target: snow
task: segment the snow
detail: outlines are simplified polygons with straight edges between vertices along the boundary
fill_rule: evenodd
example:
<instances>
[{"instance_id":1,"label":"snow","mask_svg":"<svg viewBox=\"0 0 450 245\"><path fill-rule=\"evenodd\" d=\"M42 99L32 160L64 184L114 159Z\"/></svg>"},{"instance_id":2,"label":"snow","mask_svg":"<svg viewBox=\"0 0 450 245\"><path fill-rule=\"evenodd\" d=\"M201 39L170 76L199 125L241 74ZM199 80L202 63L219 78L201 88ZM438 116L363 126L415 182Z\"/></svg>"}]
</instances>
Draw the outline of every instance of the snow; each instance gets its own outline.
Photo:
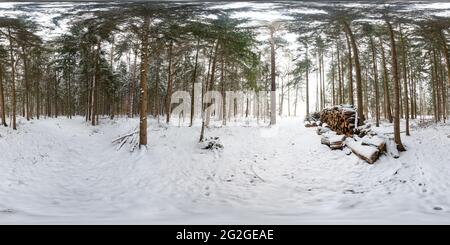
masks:
<instances>
[{"instance_id":1,"label":"snow","mask_svg":"<svg viewBox=\"0 0 450 245\"><path fill-rule=\"evenodd\" d=\"M367 158L371 158L369 157L375 154L378 153L378 149L375 147L366 145L362 145L362 141L355 141L355 140L351 138L347 138L345 142L351 149L353 149L359 154Z\"/></svg>"},{"instance_id":2,"label":"snow","mask_svg":"<svg viewBox=\"0 0 450 245\"><path fill-rule=\"evenodd\" d=\"M157 120L151 119L149 123L149 148L131 153L125 149L116 152L112 140L136 128L139 119L100 119L100 126L91 126L79 117L71 120L65 118L28 121L19 118L18 132L0 126L0 220L4 223L73 224L88 223L163 224L270 224L391 223L450 223L450 183L449 124L431 125L424 128L412 125L410 137L401 136L408 149L397 159L384 155L372 166L353 155L346 156L344 151L332 151L321 142L314 128L304 128L300 118L278 118L279 125L274 128L252 122L230 122L225 128L213 124L206 132L206 137L219 137L224 149L217 151L202 150L197 142L200 130L198 123L194 127L158 125ZM379 130L387 130L393 126L384 125Z\"/></svg>"}]
</instances>

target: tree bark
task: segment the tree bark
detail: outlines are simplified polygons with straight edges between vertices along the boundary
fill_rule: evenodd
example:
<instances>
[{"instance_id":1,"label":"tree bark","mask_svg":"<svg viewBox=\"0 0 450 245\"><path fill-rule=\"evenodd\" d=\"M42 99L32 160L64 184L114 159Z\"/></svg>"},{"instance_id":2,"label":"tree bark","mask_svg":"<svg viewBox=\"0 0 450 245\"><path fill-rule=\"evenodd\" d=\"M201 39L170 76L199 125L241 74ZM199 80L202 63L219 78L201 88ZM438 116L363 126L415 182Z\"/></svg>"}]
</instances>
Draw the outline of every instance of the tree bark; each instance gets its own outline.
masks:
<instances>
[{"instance_id":1,"label":"tree bark","mask_svg":"<svg viewBox=\"0 0 450 245\"><path fill-rule=\"evenodd\" d=\"M364 108L363 104L362 79L361 71L361 67L359 59L359 53L355 38L349 24L345 21L344 22L344 26L350 38L351 43L353 51L353 55L355 64L356 80L357 100L357 104L358 116L363 122L365 119L363 108Z\"/></svg>"},{"instance_id":2,"label":"tree bark","mask_svg":"<svg viewBox=\"0 0 450 245\"><path fill-rule=\"evenodd\" d=\"M375 101L375 105L376 123L376 127L379 127L380 115L379 93L378 84L378 76L377 63L375 51L375 47L372 36L370 36L370 42L372 54L372 61L373 69L374 81Z\"/></svg>"},{"instance_id":3,"label":"tree bark","mask_svg":"<svg viewBox=\"0 0 450 245\"><path fill-rule=\"evenodd\" d=\"M206 127L205 117L206 117L204 101L205 93L211 89L213 82L214 78L214 74L213 70L215 70L215 65L218 47L219 45L219 41L217 40L214 46L215 46L214 50L214 54L213 55L213 50L211 50L208 67L208 74L207 74L205 83L205 87L202 91L202 123L200 137L199 142L202 142L204 139L205 125ZM208 81L210 75L211 77L210 81Z\"/></svg>"},{"instance_id":4,"label":"tree bark","mask_svg":"<svg viewBox=\"0 0 450 245\"><path fill-rule=\"evenodd\" d=\"M399 151L404 151L406 150L403 145L401 140L400 133L400 94L399 83L400 83L398 75L397 59L397 55L395 38L393 29L389 21L386 21L389 30L391 47L391 59L393 72L394 88L394 139L396 144Z\"/></svg>"},{"instance_id":5,"label":"tree bark","mask_svg":"<svg viewBox=\"0 0 450 245\"><path fill-rule=\"evenodd\" d=\"M400 28L401 43L402 47L402 53L403 75L404 87L403 85L404 93L404 103L405 110L406 132L406 136L410 136L409 121L409 109L408 94L408 90L407 71L407 63L406 65L407 59L407 52L405 40Z\"/></svg>"},{"instance_id":6,"label":"tree bark","mask_svg":"<svg viewBox=\"0 0 450 245\"><path fill-rule=\"evenodd\" d=\"M97 89L99 81L100 74L100 63L99 65L100 59L100 42L98 42L97 45L96 52L95 67L95 71L93 80L92 85L92 98L91 102L92 102L91 118L91 122L92 126L96 125L97 108L98 98L98 93Z\"/></svg>"},{"instance_id":7,"label":"tree bark","mask_svg":"<svg viewBox=\"0 0 450 245\"><path fill-rule=\"evenodd\" d=\"M308 51L308 47L306 43L306 58L307 64L305 77L306 79L306 114L308 117L309 113L309 68Z\"/></svg>"},{"instance_id":8,"label":"tree bark","mask_svg":"<svg viewBox=\"0 0 450 245\"><path fill-rule=\"evenodd\" d=\"M270 125L275 125L276 123L276 67L275 48L274 29L270 27L270 40L271 60L271 104L270 109L271 107L271 112Z\"/></svg>"},{"instance_id":9,"label":"tree bark","mask_svg":"<svg viewBox=\"0 0 450 245\"><path fill-rule=\"evenodd\" d=\"M26 113L25 111L27 121L31 120L30 119L30 90L29 86L28 67L28 59L27 55L28 51L27 50L26 51L24 46L22 46L22 52L23 68L23 72L25 84L25 99Z\"/></svg>"},{"instance_id":10,"label":"tree bark","mask_svg":"<svg viewBox=\"0 0 450 245\"><path fill-rule=\"evenodd\" d=\"M383 73L383 86L385 110L385 118L387 118L391 124L393 121L391 109L390 98L389 86L388 81L388 73L387 69L385 52L382 40L380 36L380 44L382 57Z\"/></svg>"},{"instance_id":11,"label":"tree bark","mask_svg":"<svg viewBox=\"0 0 450 245\"><path fill-rule=\"evenodd\" d=\"M352 50L350 42L348 33L346 33L346 38L348 50L348 82L349 104L354 105L353 88L353 74L352 55Z\"/></svg>"},{"instance_id":12,"label":"tree bark","mask_svg":"<svg viewBox=\"0 0 450 245\"><path fill-rule=\"evenodd\" d=\"M344 102L343 88L342 81L343 80L342 75L342 63L340 57L340 50L338 46L338 43L336 43L337 55L338 74L338 90L339 104L343 104Z\"/></svg>"},{"instance_id":13,"label":"tree bark","mask_svg":"<svg viewBox=\"0 0 450 245\"><path fill-rule=\"evenodd\" d=\"M440 30L441 42L442 40L444 54L446 61L448 77L448 86L450 86L450 57L449 50L446 39L442 30Z\"/></svg>"},{"instance_id":14,"label":"tree bark","mask_svg":"<svg viewBox=\"0 0 450 245\"><path fill-rule=\"evenodd\" d=\"M9 48L10 53L11 71L12 94L12 114L13 120L12 124L13 130L17 130L16 119L16 95L15 80L16 78L15 63L13 51L12 37L11 30L9 27L8 30L9 42L10 50Z\"/></svg>"},{"instance_id":15,"label":"tree bark","mask_svg":"<svg viewBox=\"0 0 450 245\"><path fill-rule=\"evenodd\" d=\"M172 60L173 53L172 55L173 47L173 41L170 41L169 47L169 51L168 58L169 59L168 66L168 79L167 92L165 104L166 110L166 122L168 125L170 121L171 107L171 98L173 86L172 83L173 83L172 78L173 78L172 69Z\"/></svg>"},{"instance_id":16,"label":"tree bark","mask_svg":"<svg viewBox=\"0 0 450 245\"><path fill-rule=\"evenodd\" d=\"M149 39L148 35L149 35L150 22L149 17L145 16L144 19L142 34L141 55L140 78L140 121L139 142L139 146L147 146L147 103L148 99L147 92L148 94L147 87L147 74L149 58Z\"/></svg>"},{"instance_id":17,"label":"tree bark","mask_svg":"<svg viewBox=\"0 0 450 245\"><path fill-rule=\"evenodd\" d=\"M6 127L8 126L6 122L6 118L5 103L4 95L3 78L3 68L0 63L0 102L1 120L1 124Z\"/></svg>"},{"instance_id":18,"label":"tree bark","mask_svg":"<svg viewBox=\"0 0 450 245\"><path fill-rule=\"evenodd\" d=\"M190 125L188 126L192 127L193 125L194 115L195 111L194 106L195 108L195 84L196 80L198 63L199 45L200 39L198 39L197 42L196 52L195 59L194 71L193 72L192 81L191 102L190 121Z\"/></svg>"}]
</instances>

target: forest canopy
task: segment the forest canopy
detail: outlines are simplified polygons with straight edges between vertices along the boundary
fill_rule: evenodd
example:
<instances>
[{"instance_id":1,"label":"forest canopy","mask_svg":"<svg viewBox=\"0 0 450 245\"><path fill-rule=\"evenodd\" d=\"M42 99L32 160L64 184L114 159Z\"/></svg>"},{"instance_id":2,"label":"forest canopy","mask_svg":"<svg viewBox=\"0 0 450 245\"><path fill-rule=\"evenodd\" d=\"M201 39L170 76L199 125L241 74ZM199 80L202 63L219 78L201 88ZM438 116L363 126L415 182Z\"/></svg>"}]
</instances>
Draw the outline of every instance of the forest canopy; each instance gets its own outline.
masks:
<instances>
[{"instance_id":1,"label":"forest canopy","mask_svg":"<svg viewBox=\"0 0 450 245\"><path fill-rule=\"evenodd\" d=\"M0 106L2 125L17 128L16 117L21 116L29 120L50 117L81 115L93 125L97 125L101 117L129 116L140 115L140 145L147 145L147 116L162 117L169 123L174 105L170 99L176 91L187 91L194 96L195 83L201 83L201 93L217 90L226 101L226 91L266 91L271 99L252 101L255 109L250 114L248 97L246 103L245 115L264 119L270 116L270 124L276 124L276 116L305 114L338 104L355 105L361 121L372 118L379 124L380 117L394 123L395 132L399 132L399 119L432 115L436 121L445 120L448 112L450 77L449 39L450 7L447 3L345 3L297 2L253 3L186 2L66 3L2 3L0 22ZM201 138L212 117L226 124L228 114L233 115L232 101L213 111L203 104L201 112L191 109L189 122L191 126L198 116L203 118ZM402 149L400 136L396 133L396 142ZM193 97L191 104L197 103Z\"/></svg>"}]
</instances>

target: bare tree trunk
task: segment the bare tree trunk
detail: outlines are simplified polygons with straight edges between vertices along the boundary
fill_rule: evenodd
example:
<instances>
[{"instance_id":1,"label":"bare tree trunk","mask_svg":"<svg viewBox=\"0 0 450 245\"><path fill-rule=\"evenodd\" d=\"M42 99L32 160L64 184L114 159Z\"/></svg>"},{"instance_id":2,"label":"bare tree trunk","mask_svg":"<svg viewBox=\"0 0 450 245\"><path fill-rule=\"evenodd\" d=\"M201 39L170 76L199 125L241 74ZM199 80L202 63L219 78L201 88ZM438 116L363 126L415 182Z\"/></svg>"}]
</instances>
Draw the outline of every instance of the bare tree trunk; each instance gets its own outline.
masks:
<instances>
[{"instance_id":1,"label":"bare tree trunk","mask_svg":"<svg viewBox=\"0 0 450 245\"><path fill-rule=\"evenodd\" d=\"M202 89L202 124L199 142L202 142L204 139L204 133L206 124L205 119L206 116L204 103L203 99L205 95L206 92L211 90L214 81L215 65L217 56L217 52L219 44L219 42L217 39L214 50L214 54L212 53L211 53L208 66L208 74L206 78L205 85L205 89ZM211 77L210 81L208 81L209 76L212 76Z\"/></svg>"},{"instance_id":2,"label":"bare tree trunk","mask_svg":"<svg viewBox=\"0 0 450 245\"><path fill-rule=\"evenodd\" d=\"M194 106L195 108L195 85L197 74L198 61L199 45L200 39L198 39L197 42L196 53L195 58L195 62L192 80L192 85L191 98L191 102L190 121L190 125L188 126L192 127L193 125L194 115L195 111Z\"/></svg>"},{"instance_id":3,"label":"bare tree trunk","mask_svg":"<svg viewBox=\"0 0 450 245\"><path fill-rule=\"evenodd\" d=\"M440 30L441 41L443 46L444 56L446 61L448 77L448 86L450 86L450 58L449 49L447 43L447 41L442 30Z\"/></svg>"},{"instance_id":4,"label":"bare tree trunk","mask_svg":"<svg viewBox=\"0 0 450 245\"><path fill-rule=\"evenodd\" d=\"M222 51L221 62L221 82L220 80L221 86L222 104L221 114L222 118L222 124L225 125L226 125L226 115L227 117L226 110L226 101L225 82L225 60L223 52Z\"/></svg>"},{"instance_id":5,"label":"bare tree trunk","mask_svg":"<svg viewBox=\"0 0 450 245\"><path fill-rule=\"evenodd\" d=\"M357 99L357 103L358 117L360 117L363 122L365 119L363 108L364 108L363 103L362 81L361 71L361 67L359 59L359 54L358 49L355 38L351 29L349 25L345 20L344 23L344 27L350 38L351 44L352 46L354 59L355 63L356 81Z\"/></svg>"},{"instance_id":6,"label":"bare tree trunk","mask_svg":"<svg viewBox=\"0 0 450 245\"><path fill-rule=\"evenodd\" d=\"M295 94L294 109L294 117L298 116L297 115L297 111L298 97L298 84L295 84Z\"/></svg>"},{"instance_id":7,"label":"bare tree trunk","mask_svg":"<svg viewBox=\"0 0 450 245\"><path fill-rule=\"evenodd\" d=\"M168 125L170 121L171 107L171 99L173 84L172 86L173 81L172 80L173 76L172 71L172 55L173 45L173 41L170 41L169 48L169 52L168 57L169 61L168 68L168 79L167 92L165 104L166 110L166 122Z\"/></svg>"},{"instance_id":8,"label":"bare tree trunk","mask_svg":"<svg viewBox=\"0 0 450 245\"><path fill-rule=\"evenodd\" d=\"M40 84L42 76L42 74L39 68L40 67L35 67L35 68L37 71L38 76L35 83L36 85L36 116L38 120L40 119L41 109L41 102L40 104L41 97Z\"/></svg>"},{"instance_id":9,"label":"bare tree trunk","mask_svg":"<svg viewBox=\"0 0 450 245\"><path fill-rule=\"evenodd\" d=\"M394 34L394 32L391 25L387 20L386 22L387 24L389 29L391 46L391 50L392 56L391 54L394 83L394 115L395 113L394 120L394 139L397 145L397 149L400 151L404 151L406 150L403 145L401 140L400 133L400 94L399 83L400 83L398 75L397 58L396 44Z\"/></svg>"},{"instance_id":10,"label":"bare tree trunk","mask_svg":"<svg viewBox=\"0 0 450 245\"><path fill-rule=\"evenodd\" d=\"M352 53L351 46L348 34L346 32L346 36L348 51L348 79L349 79L348 83L349 103L352 105L354 105L353 88L353 76L352 71L353 73L352 62Z\"/></svg>"},{"instance_id":11,"label":"bare tree trunk","mask_svg":"<svg viewBox=\"0 0 450 245\"><path fill-rule=\"evenodd\" d=\"M370 36L370 42L372 54L372 61L373 69L374 81L375 101L376 124L376 127L379 127L380 115L380 109L379 96L378 79L377 60L376 61L375 47L372 36Z\"/></svg>"},{"instance_id":12,"label":"bare tree trunk","mask_svg":"<svg viewBox=\"0 0 450 245\"><path fill-rule=\"evenodd\" d=\"M134 59L132 67L132 70L130 69L132 73L130 81L129 98L129 104L127 109L128 111L128 117L131 118L134 116L134 103L135 85L137 70L137 60L138 52L136 48L134 51Z\"/></svg>"},{"instance_id":13,"label":"bare tree trunk","mask_svg":"<svg viewBox=\"0 0 450 245\"><path fill-rule=\"evenodd\" d=\"M309 63L307 63L305 78L306 78L306 114L308 117L309 113ZM306 59L308 62L308 47L306 44Z\"/></svg>"},{"instance_id":14,"label":"bare tree trunk","mask_svg":"<svg viewBox=\"0 0 450 245\"><path fill-rule=\"evenodd\" d=\"M320 55L321 68L322 74L322 88L321 92L322 96L322 108L325 108L326 106L326 97L325 76L325 70L323 58L323 50L321 50Z\"/></svg>"},{"instance_id":15,"label":"bare tree trunk","mask_svg":"<svg viewBox=\"0 0 450 245\"><path fill-rule=\"evenodd\" d=\"M388 75L387 71L386 58L383 43L383 42L380 36L380 44L382 57L383 73L384 97L385 111L385 118L387 114L387 119L388 119L391 124L393 121L391 110L390 100L390 96L388 80Z\"/></svg>"},{"instance_id":16,"label":"bare tree trunk","mask_svg":"<svg viewBox=\"0 0 450 245\"><path fill-rule=\"evenodd\" d=\"M335 68L334 57L333 53L334 55L333 51L331 54L332 54L332 58L331 62L332 66L332 80L331 78L332 82L332 105L335 105L336 104L335 91Z\"/></svg>"},{"instance_id":17,"label":"bare tree trunk","mask_svg":"<svg viewBox=\"0 0 450 245\"><path fill-rule=\"evenodd\" d=\"M438 122L439 118L437 104L437 85L436 87L437 82L436 65L437 67L436 60L436 56L434 48L433 49L433 57L429 59L432 61L432 72L431 70L432 78L432 96L433 110L434 114L435 122Z\"/></svg>"},{"instance_id":18,"label":"bare tree trunk","mask_svg":"<svg viewBox=\"0 0 450 245\"><path fill-rule=\"evenodd\" d=\"M281 118L283 111L284 95L284 78L279 79L281 80L281 90L279 96L279 115Z\"/></svg>"},{"instance_id":19,"label":"bare tree trunk","mask_svg":"<svg viewBox=\"0 0 450 245\"><path fill-rule=\"evenodd\" d=\"M319 87L319 109L322 110L324 106L323 96L322 79L322 65L320 51L317 51L318 64L319 80L318 79Z\"/></svg>"},{"instance_id":20,"label":"bare tree trunk","mask_svg":"<svg viewBox=\"0 0 450 245\"><path fill-rule=\"evenodd\" d=\"M275 48L274 29L270 27L270 39L271 59L271 107L271 111L270 115L271 115L270 121L270 125L275 125L276 123L276 67Z\"/></svg>"},{"instance_id":21,"label":"bare tree trunk","mask_svg":"<svg viewBox=\"0 0 450 245\"><path fill-rule=\"evenodd\" d=\"M343 86L342 81L343 83L342 70L342 63L340 57L340 50L337 43L336 42L337 56L338 74L338 88L339 104L343 104L344 103Z\"/></svg>"},{"instance_id":22,"label":"bare tree trunk","mask_svg":"<svg viewBox=\"0 0 450 245\"><path fill-rule=\"evenodd\" d=\"M160 53L159 48L158 48L155 54L156 65L155 76L154 96L155 97L154 100L155 101L154 105L155 107L153 116L158 118L158 123L159 121L159 116L161 113L161 103L159 94L160 74Z\"/></svg>"},{"instance_id":23,"label":"bare tree trunk","mask_svg":"<svg viewBox=\"0 0 450 245\"><path fill-rule=\"evenodd\" d=\"M22 50L23 68L23 72L25 84L25 102L26 110L25 112L27 121L31 120L30 119L30 103L29 99L30 95L29 81L28 72L28 59L26 55L28 51L25 50L24 46L22 46Z\"/></svg>"},{"instance_id":24,"label":"bare tree trunk","mask_svg":"<svg viewBox=\"0 0 450 245\"><path fill-rule=\"evenodd\" d=\"M140 125L139 142L139 146L147 146L147 105L148 97L147 92L148 94L147 87L147 74L149 58L148 50L149 48L149 34L150 22L149 17L144 17L144 22L142 28L143 28L141 50L141 55L140 78Z\"/></svg>"},{"instance_id":25,"label":"bare tree trunk","mask_svg":"<svg viewBox=\"0 0 450 245\"><path fill-rule=\"evenodd\" d=\"M404 102L405 110L406 130L406 136L410 136L409 121L409 109L408 94L408 90L407 71L407 63L406 65L407 59L407 48L405 43L405 39L401 31L401 26L400 28L400 35L402 47L403 72L403 76L404 86L403 85L404 93Z\"/></svg>"},{"instance_id":26,"label":"bare tree trunk","mask_svg":"<svg viewBox=\"0 0 450 245\"><path fill-rule=\"evenodd\" d=\"M99 81L100 71L100 63L99 65L100 59L100 42L98 42L97 45L96 51L95 68L95 72L92 85L92 107L91 122L92 126L96 126L97 106L98 101L97 103L98 98L97 93L98 95L97 89Z\"/></svg>"},{"instance_id":27,"label":"bare tree trunk","mask_svg":"<svg viewBox=\"0 0 450 245\"><path fill-rule=\"evenodd\" d=\"M6 127L8 126L6 122L6 118L5 103L4 95L3 78L3 68L0 63L0 102L1 120L1 124Z\"/></svg>"},{"instance_id":28,"label":"bare tree trunk","mask_svg":"<svg viewBox=\"0 0 450 245\"><path fill-rule=\"evenodd\" d=\"M12 125L14 130L17 130L16 119L16 94L15 81L16 77L15 62L13 52L12 36L10 27L9 29L8 27L8 32L10 48L10 55L11 69L11 73L12 93L12 114L13 120Z\"/></svg>"}]
</instances>

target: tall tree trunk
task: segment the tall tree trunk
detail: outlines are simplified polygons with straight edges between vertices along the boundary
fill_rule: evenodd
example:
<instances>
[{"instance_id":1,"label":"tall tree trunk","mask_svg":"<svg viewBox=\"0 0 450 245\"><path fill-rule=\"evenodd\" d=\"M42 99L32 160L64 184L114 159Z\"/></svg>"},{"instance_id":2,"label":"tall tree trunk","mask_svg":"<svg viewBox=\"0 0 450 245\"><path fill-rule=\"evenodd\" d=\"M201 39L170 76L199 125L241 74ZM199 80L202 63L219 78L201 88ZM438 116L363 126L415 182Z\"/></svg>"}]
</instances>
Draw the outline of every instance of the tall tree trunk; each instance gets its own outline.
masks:
<instances>
[{"instance_id":1,"label":"tall tree trunk","mask_svg":"<svg viewBox=\"0 0 450 245\"><path fill-rule=\"evenodd\" d=\"M55 92L54 99L54 103L55 117L57 118L59 114L58 101L58 92L59 78L58 73L59 72L55 71L55 75L54 92Z\"/></svg>"},{"instance_id":2,"label":"tall tree trunk","mask_svg":"<svg viewBox=\"0 0 450 245\"><path fill-rule=\"evenodd\" d=\"M11 30L9 27L8 30L9 42L10 50L9 48L10 53L11 71L12 94L12 114L13 120L12 124L13 130L17 130L16 119L16 93L15 82L16 76L15 63L13 51L12 37Z\"/></svg>"},{"instance_id":3,"label":"tall tree trunk","mask_svg":"<svg viewBox=\"0 0 450 245\"><path fill-rule=\"evenodd\" d=\"M92 107L91 122L92 126L95 126L97 121L97 110L98 96L98 92L100 73L100 50L101 46L99 41L97 44L96 52L94 78L92 84Z\"/></svg>"},{"instance_id":4,"label":"tall tree trunk","mask_svg":"<svg viewBox=\"0 0 450 245\"><path fill-rule=\"evenodd\" d=\"M323 103L323 96L322 79L322 69L321 64L322 66L320 51L317 51L318 64L319 80L318 79L319 87L319 109L322 110L324 106Z\"/></svg>"},{"instance_id":5,"label":"tall tree trunk","mask_svg":"<svg viewBox=\"0 0 450 245\"><path fill-rule=\"evenodd\" d=\"M308 54L308 47L306 44L306 56L307 64L305 77L306 79L306 115L309 116L309 71Z\"/></svg>"},{"instance_id":6,"label":"tall tree trunk","mask_svg":"<svg viewBox=\"0 0 450 245\"><path fill-rule=\"evenodd\" d=\"M447 43L447 41L444 35L443 30L440 30L440 35L443 48L445 60L446 60L447 69L448 77L448 86L450 86L450 58L449 49Z\"/></svg>"},{"instance_id":7,"label":"tall tree trunk","mask_svg":"<svg viewBox=\"0 0 450 245\"><path fill-rule=\"evenodd\" d=\"M173 79L172 68L172 59L173 53L172 55L173 47L173 41L170 41L169 47L169 51L168 58L169 59L168 66L168 78L167 91L165 104L166 110L166 122L168 125L170 121L171 107L171 99L173 84L172 77Z\"/></svg>"},{"instance_id":8,"label":"tall tree trunk","mask_svg":"<svg viewBox=\"0 0 450 245\"><path fill-rule=\"evenodd\" d=\"M407 59L407 49L405 41L405 39L402 32L401 31L401 26L400 29L400 34L402 49L403 78L404 84L403 88L404 90L404 102L405 110L406 132L406 136L410 136L409 121L409 111L408 92L407 69L407 63L406 65Z\"/></svg>"},{"instance_id":9,"label":"tall tree trunk","mask_svg":"<svg viewBox=\"0 0 450 245\"><path fill-rule=\"evenodd\" d=\"M391 54L393 74L394 86L394 115L395 113L394 120L394 139L397 145L397 149L400 151L404 151L406 150L403 145L401 140L400 133L400 94L399 83L400 83L398 75L397 55L395 38L393 29L389 21L386 21L389 30L391 47Z\"/></svg>"},{"instance_id":10,"label":"tall tree trunk","mask_svg":"<svg viewBox=\"0 0 450 245\"><path fill-rule=\"evenodd\" d=\"M271 60L271 104L270 108L271 112L270 125L275 125L276 123L276 59L275 54L276 56L275 49L274 29L270 27L270 40Z\"/></svg>"},{"instance_id":11,"label":"tall tree trunk","mask_svg":"<svg viewBox=\"0 0 450 245\"><path fill-rule=\"evenodd\" d=\"M362 122L366 119L365 118L363 111L364 106L363 105L363 101L362 82L361 67L359 59L359 53L355 38L351 29L349 25L345 20L344 23L344 27L350 38L351 44L352 46L355 65L356 79L357 100L357 104L358 116Z\"/></svg>"},{"instance_id":12,"label":"tall tree trunk","mask_svg":"<svg viewBox=\"0 0 450 245\"><path fill-rule=\"evenodd\" d=\"M219 46L219 39L216 44L215 49L212 63L210 77L211 78L209 82L208 89L207 91L212 91L214 87L217 63L218 52ZM211 118L211 106L208 106L206 110L205 126L208 127L209 127L210 122ZM217 103L217 101L214 101L214 103Z\"/></svg>"},{"instance_id":13,"label":"tall tree trunk","mask_svg":"<svg viewBox=\"0 0 450 245\"><path fill-rule=\"evenodd\" d=\"M370 42L372 54L372 61L373 69L374 81L375 101L376 124L376 127L379 127L380 115L380 109L379 96L378 79L377 60L376 61L375 47L372 36L370 36Z\"/></svg>"},{"instance_id":14,"label":"tall tree trunk","mask_svg":"<svg viewBox=\"0 0 450 245\"><path fill-rule=\"evenodd\" d=\"M388 80L388 73L387 69L385 52L383 42L380 36L380 44L382 57L383 75L383 86L385 110L385 114L390 123L394 122L393 121L391 109L390 98L390 94Z\"/></svg>"},{"instance_id":15,"label":"tall tree trunk","mask_svg":"<svg viewBox=\"0 0 450 245\"><path fill-rule=\"evenodd\" d=\"M436 69L437 71L436 65L437 67L436 60L436 56L435 51L433 46L433 57L429 59L432 60L432 72L431 70L432 78L432 96L433 110L434 114L435 122L438 122L439 119L437 103L437 76Z\"/></svg>"},{"instance_id":16,"label":"tall tree trunk","mask_svg":"<svg viewBox=\"0 0 450 245\"><path fill-rule=\"evenodd\" d=\"M193 125L194 116L195 112L195 90L195 86L197 74L198 60L199 49L200 49L199 45L200 39L197 39L196 51L195 60L194 70L193 72L192 81L191 102L190 121L190 125L188 126L192 127Z\"/></svg>"},{"instance_id":17,"label":"tall tree trunk","mask_svg":"<svg viewBox=\"0 0 450 245\"><path fill-rule=\"evenodd\" d=\"M353 75L352 54L352 50L350 42L348 33L345 34L346 38L348 50L348 88L349 104L354 105L353 88Z\"/></svg>"},{"instance_id":18,"label":"tall tree trunk","mask_svg":"<svg viewBox=\"0 0 450 245\"><path fill-rule=\"evenodd\" d=\"M220 79L221 86L222 104L221 112L222 120L222 124L225 125L226 125L226 115L227 117L226 110L226 101L225 82L225 57L224 52L222 52L221 61L221 81Z\"/></svg>"},{"instance_id":19,"label":"tall tree trunk","mask_svg":"<svg viewBox=\"0 0 450 245\"><path fill-rule=\"evenodd\" d=\"M139 146L147 146L147 102L148 98L147 93L148 93L147 88L147 74L149 58L149 53L148 55L149 47L149 34L150 22L149 17L145 16L144 19L142 34L141 55L140 78L140 125L139 142Z\"/></svg>"},{"instance_id":20,"label":"tall tree trunk","mask_svg":"<svg viewBox=\"0 0 450 245\"><path fill-rule=\"evenodd\" d=\"M212 86L214 81L215 66L217 55L217 51L219 46L219 42L218 39L215 43L214 48L214 54L212 50L211 52L208 67L208 72L207 76L205 80L205 87L202 91L202 123L200 137L199 142L202 142L204 139L204 135L206 123L205 120L206 120L205 105L204 101L205 93L208 91L212 90ZM209 77L211 77L209 81L208 82Z\"/></svg>"},{"instance_id":21,"label":"tall tree trunk","mask_svg":"<svg viewBox=\"0 0 450 245\"><path fill-rule=\"evenodd\" d=\"M138 50L136 49L134 49L134 59L132 67L132 73L130 83L129 99L128 112L128 117L131 118L134 116L134 112L135 90L136 79L137 71L137 62Z\"/></svg>"},{"instance_id":22,"label":"tall tree trunk","mask_svg":"<svg viewBox=\"0 0 450 245\"><path fill-rule=\"evenodd\" d=\"M38 76L35 83L36 89L36 116L38 120L40 119L41 109L41 97L40 84L42 76L42 74L38 66L37 68L35 64L35 69L37 72Z\"/></svg>"},{"instance_id":23,"label":"tall tree trunk","mask_svg":"<svg viewBox=\"0 0 450 245\"><path fill-rule=\"evenodd\" d=\"M335 91L335 69L334 56L332 51L331 55L332 55L331 59L332 58L331 62L332 66L332 80L331 78L332 86L332 105L334 106L336 104Z\"/></svg>"},{"instance_id":24,"label":"tall tree trunk","mask_svg":"<svg viewBox=\"0 0 450 245\"><path fill-rule=\"evenodd\" d=\"M297 115L297 111L298 97L298 83L296 83L295 86L295 99L294 103L295 101L294 108L294 117L298 116Z\"/></svg>"},{"instance_id":25,"label":"tall tree trunk","mask_svg":"<svg viewBox=\"0 0 450 245\"><path fill-rule=\"evenodd\" d=\"M3 78L3 68L1 64L0 65L0 104L1 120L1 124L6 127L8 126L6 122L6 118L5 103L4 95Z\"/></svg>"},{"instance_id":26,"label":"tall tree trunk","mask_svg":"<svg viewBox=\"0 0 450 245\"><path fill-rule=\"evenodd\" d=\"M339 104L343 104L344 102L343 87L342 66L342 62L340 58L340 48L338 47L338 43L336 43L337 55L338 74L338 88Z\"/></svg>"},{"instance_id":27,"label":"tall tree trunk","mask_svg":"<svg viewBox=\"0 0 450 245\"><path fill-rule=\"evenodd\" d=\"M160 92L159 88L160 80L160 69L161 65L160 64L161 62L160 51L158 47L155 53L155 59L156 63L155 75L154 95L154 104L155 108L153 112L154 113L153 116L158 118L158 123L159 121L159 117L161 113L161 101L159 93Z\"/></svg>"},{"instance_id":28,"label":"tall tree trunk","mask_svg":"<svg viewBox=\"0 0 450 245\"><path fill-rule=\"evenodd\" d=\"M28 51L22 46L22 52L23 68L23 72L25 84L25 102L26 110L25 112L27 121L31 120L30 119L30 95L29 79L28 74L28 59L27 55Z\"/></svg>"}]
</instances>

